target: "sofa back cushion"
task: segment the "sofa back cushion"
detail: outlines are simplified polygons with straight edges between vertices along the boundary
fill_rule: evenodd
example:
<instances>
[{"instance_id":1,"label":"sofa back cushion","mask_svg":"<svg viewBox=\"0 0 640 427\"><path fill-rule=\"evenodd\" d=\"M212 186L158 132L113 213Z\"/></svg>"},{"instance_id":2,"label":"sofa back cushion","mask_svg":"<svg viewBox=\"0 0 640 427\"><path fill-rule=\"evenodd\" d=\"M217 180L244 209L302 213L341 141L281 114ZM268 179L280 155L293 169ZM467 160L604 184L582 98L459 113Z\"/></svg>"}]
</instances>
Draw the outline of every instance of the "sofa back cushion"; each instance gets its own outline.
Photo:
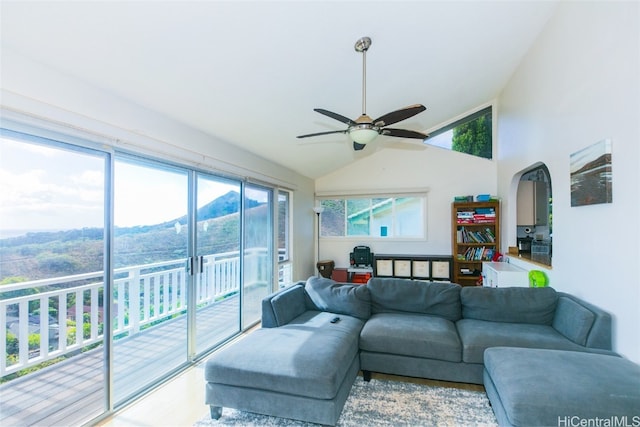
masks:
<instances>
[{"instance_id":1,"label":"sofa back cushion","mask_svg":"<svg viewBox=\"0 0 640 427\"><path fill-rule=\"evenodd\" d=\"M305 291L317 308L322 311L353 316L367 321L371 314L371 300L369 290L366 286L353 284L339 283L327 278L312 276L307 281L305 285Z\"/></svg>"},{"instance_id":2,"label":"sofa back cushion","mask_svg":"<svg viewBox=\"0 0 640 427\"><path fill-rule=\"evenodd\" d=\"M452 283L419 281L406 279L386 278L375 277L370 279L367 285L371 293L372 313L397 312L408 312L435 315L454 321L461 319L460 292L460 286Z\"/></svg>"},{"instance_id":3,"label":"sofa back cushion","mask_svg":"<svg viewBox=\"0 0 640 427\"><path fill-rule=\"evenodd\" d=\"M538 324L551 325L553 320L558 298L556 291L551 287L537 288L509 287L503 288L481 287L465 287L461 290L462 314L464 318L501 322Z\"/></svg>"},{"instance_id":4,"label":"sofa back cushion","mask_svg":"<svg viewBox=\"0 0 640 427\"><path fill-rule=\"evenodd\" d=\"M596 318L595 314L586 307L571 299L566 297L559 297L558 304L552 327L574 342L580 345L586 345L588 335Z\"/></svg>"},{"instance_id":5,"label":"sofa back cushion","mask_svg":"<svg viewBox=\"0 0 640 427\"><path fill-rule=\"evenodd\" d=\"M287 324L292 320L307 310L304 292L299 284L297 284L278 292L274 297L270 298L270 302L276 322L277 327Z\"/></svg>"}]
</instances>

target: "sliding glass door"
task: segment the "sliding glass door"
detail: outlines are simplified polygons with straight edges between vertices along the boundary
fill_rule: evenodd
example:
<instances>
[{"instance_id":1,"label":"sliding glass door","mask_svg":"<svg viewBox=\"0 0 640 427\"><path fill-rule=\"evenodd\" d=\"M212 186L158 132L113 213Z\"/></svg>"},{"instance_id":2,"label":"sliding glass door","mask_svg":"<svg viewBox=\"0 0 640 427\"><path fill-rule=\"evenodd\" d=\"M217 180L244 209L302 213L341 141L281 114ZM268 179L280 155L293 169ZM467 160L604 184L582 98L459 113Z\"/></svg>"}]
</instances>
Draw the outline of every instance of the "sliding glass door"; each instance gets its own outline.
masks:
<instances>
[{"instance_id":1,"label":"sliding glass door","mask_svg":"<svg viewBox=\"0 0 640 427\"><path fill-rule=\"evenodd\" d=\"M273 190L252 184L246 184L244 194L244 252L242 321L243 328L248 327L260 320L261 312L261 300L272 290L273 270L274 266L273 247L274 232L273 223Z\"/></svg>"},{"instance_id":2,"label":"sliding glass door","mask_svg":"<svg viewBox=\"0 0 640 427\"><path fill-rule=\"evenodd\" d=\"M241 269L240 243L241 229L241 182L227 180L204 174L197 174L196 185L196 256L193 261L197 269L194 273L196 309L195 314L195 355L200 354L232 336L240 330L240 291Z\"/></svg>"},{"instance_id":3,"label":"sliding glass door","mask_svg":"<svg viewBox=\"0 0 640 427\"><path fill-rule=\"evenodd\" d=\"M113 254L114 280L112 296L113 304L113 399L116 406L164 376L188 362L187 345L187 299L190 277L186 269L190 239L188 221L188 172L178 168L171 168L161 164L119 157L114 166L114 236Z\"/></svg>"},{"instance_id":4,"label":"sliding glass door","mask_svg":"<svg viewBox=\"0 0 640 427\"><path fill-rule=\"evenodd\" d=\"M0 399L0 425L80 425L103 413L106 401L105 374L105 297L107 275L105 271L105 195L109 155L103 152L86 149L35 136L2 129L0 140L0 279Z\"/></svg>"}]
</instances>

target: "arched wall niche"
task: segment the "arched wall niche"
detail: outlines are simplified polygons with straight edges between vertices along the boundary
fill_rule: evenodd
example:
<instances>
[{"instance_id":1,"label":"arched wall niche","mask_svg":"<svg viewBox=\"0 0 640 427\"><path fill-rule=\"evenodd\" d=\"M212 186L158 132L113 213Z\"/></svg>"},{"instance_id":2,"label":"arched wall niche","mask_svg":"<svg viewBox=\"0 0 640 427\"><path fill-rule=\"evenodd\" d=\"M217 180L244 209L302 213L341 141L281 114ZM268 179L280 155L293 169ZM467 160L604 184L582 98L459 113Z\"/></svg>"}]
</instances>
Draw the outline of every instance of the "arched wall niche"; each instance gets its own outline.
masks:
<instances>
[{"instance_id":1,"label":"arched wall niche","mask_svg":"<svg viewBox=\"0 0 640 427\"><path fill-rule=\"evenodd\" d=\"M552 182L549 170L543 162L537 162L514 175L514 179L517 183L516 190L516 240L519 256L548 266L552 266L552 242L553 238L552 213Z\"/></svg>"}]
</instances>

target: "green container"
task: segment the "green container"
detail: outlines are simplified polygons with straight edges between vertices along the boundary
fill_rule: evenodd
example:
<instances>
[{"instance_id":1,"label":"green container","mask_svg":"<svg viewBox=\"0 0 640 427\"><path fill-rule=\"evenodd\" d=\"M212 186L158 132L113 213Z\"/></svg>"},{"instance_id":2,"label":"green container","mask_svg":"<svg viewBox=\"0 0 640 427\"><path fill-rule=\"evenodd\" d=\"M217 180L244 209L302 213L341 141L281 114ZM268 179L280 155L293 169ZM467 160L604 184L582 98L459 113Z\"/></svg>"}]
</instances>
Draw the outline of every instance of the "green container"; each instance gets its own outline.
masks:
<instances>
[{"instance_id":1,"label":"green container","mask_svg":"<svg viewBox=\"0 0 640 427\"><path fill-rule=\"evenodd\" d=\"M542 271L538 270L530 270L529 273L529 283L530 287L544 287L548 286L548 278L546 274Z\"/></svg>"}]
</instances>

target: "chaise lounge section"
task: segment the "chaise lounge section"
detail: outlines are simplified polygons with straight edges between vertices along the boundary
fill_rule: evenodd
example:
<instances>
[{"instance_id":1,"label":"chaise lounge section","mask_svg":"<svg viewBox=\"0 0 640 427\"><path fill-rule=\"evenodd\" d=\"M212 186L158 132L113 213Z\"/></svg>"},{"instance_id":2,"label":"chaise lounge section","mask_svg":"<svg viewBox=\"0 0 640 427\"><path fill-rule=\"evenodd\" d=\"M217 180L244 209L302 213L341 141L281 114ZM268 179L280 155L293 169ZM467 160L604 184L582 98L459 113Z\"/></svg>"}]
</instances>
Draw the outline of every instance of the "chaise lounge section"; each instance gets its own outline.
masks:
<instances>
[{"instance_id":1,"label":"chaise lounge section","mask_svg":"<svg viewBox=\"0 0 640 427\"><path fill-rule=\"evenodd\" d=\"M312 304L302 285L296 285L263 300L263 327L238 342L219 351L206 362L205 372L206 386L206 401L210 406L212 419L221 417L223 407L230 407L246 411L327 425L335 425L359 370L359 334L364 324L364 320L352 315L324 311ZM367 318L370 314L367 288L340 287L334 289L342 293L337 300L363 298L360 310L351 310L352 314Z\"/></svg>"}]
</instances>

